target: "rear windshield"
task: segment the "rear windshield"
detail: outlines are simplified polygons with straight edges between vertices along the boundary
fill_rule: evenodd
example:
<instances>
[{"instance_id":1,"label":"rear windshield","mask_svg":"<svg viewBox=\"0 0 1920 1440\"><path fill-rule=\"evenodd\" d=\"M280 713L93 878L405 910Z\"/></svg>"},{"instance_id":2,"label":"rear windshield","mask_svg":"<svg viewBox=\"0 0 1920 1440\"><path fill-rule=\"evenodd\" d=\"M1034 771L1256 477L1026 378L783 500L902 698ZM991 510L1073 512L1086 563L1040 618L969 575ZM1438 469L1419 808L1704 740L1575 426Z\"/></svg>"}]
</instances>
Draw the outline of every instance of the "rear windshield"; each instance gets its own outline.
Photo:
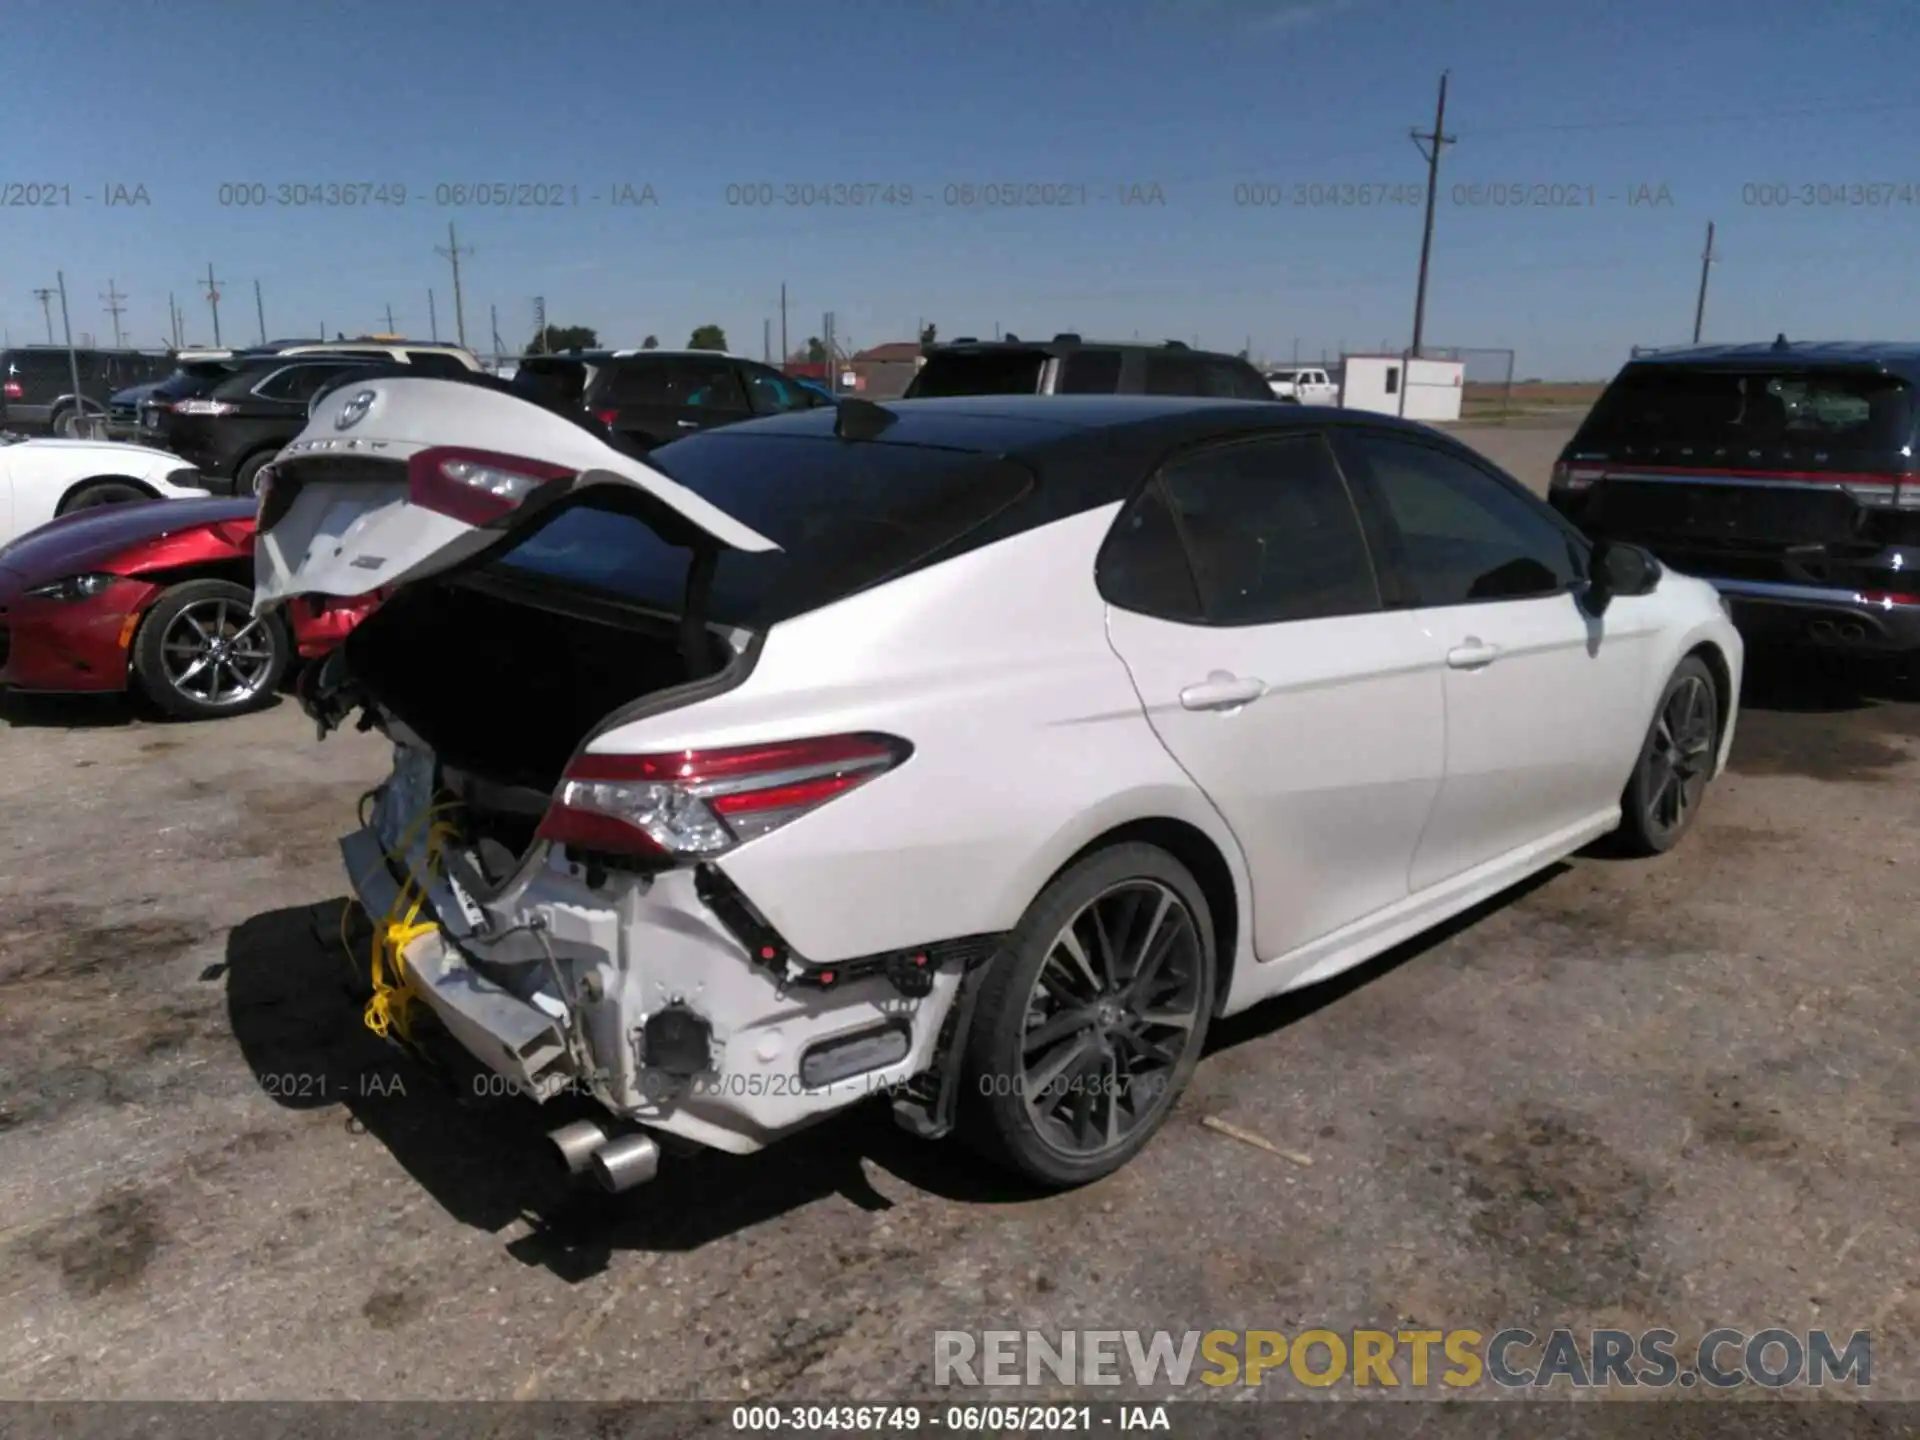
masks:
<instances>
[{"instance_id":1,"label":"rear windshield","mask_svg":"<svg viewBox=\"0 0 1920 1440\"><path fill-rule=\"evenodd\" d=\"M1912 438L1914 419L1911 390L1903 381L1867 372L1823 371L1713 371L1655 367L1628 368L1608 388L1574 441L1576 449L1646 456L1656 454L1750 459L1776 456L1812 462L1834 453L1856 456L1900 451Z\"/></svg>"},{"instance_id":2,"label":"rear windshield","mask_svg":"<svg viewBox=\"0 0 1920 1440\"><path fill-rule=\"evenodd\" d=\"M840 598L906 570L979 526L1031 489L1033 474L1015 463L974 453L881 443L847 444L833 439L716 431L655 450L649 462L782 548L772 553L721 552L709 601L709 621L758 629ZM511 573L606 593L650 610L676 614L682 609L689 552L660 538L647 523L619 503L620 492L610 487L604 499L576 501L491 563Z\"/></svg>"},{"instance_id":3,"label":"rear windshield","mask_svg":"<svg viewBox=\"0 0 1920 1440\"><path fill-rule=\"evenodd\" d=\"M1037 393L1047 353L1039 350L937 351L918 372L907 388L906 398L1027 394Z\"/></svg>"}]
</instances>

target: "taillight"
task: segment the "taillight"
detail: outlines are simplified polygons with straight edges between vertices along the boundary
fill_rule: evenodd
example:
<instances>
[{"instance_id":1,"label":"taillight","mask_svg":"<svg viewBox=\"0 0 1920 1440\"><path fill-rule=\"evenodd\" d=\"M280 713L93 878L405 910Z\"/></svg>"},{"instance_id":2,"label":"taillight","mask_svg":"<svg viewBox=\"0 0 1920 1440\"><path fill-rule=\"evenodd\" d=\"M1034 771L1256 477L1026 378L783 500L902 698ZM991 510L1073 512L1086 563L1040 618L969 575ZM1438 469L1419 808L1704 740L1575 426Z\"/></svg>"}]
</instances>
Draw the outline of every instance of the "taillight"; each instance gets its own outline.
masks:
<instances>
[{"instance_id":1,"label":"taillight","mask_svg":"<svg viewBox=\"0 0 1920 1440\"><path fill-rule=\"evenodd\" d=\"M6 399L21 399L24 393L21 383L15 380L9 380L4 383L4 394Z\"/></svg>"},{"instance_id":2,"label":"taillight","mask_svg":"<svg viewBox=\"0 0 1920 1440\"><path fill-rule=\"evenodd\" d=\"M575 471L540 461L480 451L444 447L425 450L412 457L408 464L409 502L476 526L487 525L514 513L532 494L549 484L574 478Z\"/></svg>"},{"instance_id":3,"label":"taillight","mask_svg":"<svg viewBox=\"0 0 1920 1440\"><path fill-rule=\"evenodd\" d=\"M597 420L604 425L611 427L617 419L619 413L617 409L601 409L593 412Z\"/></svg>"},{"instance_id":4,"label":"taillight","mask_svg":"<svg viewBox=\"0 0 1920 1440\"><path fill-rule=\"evenodd\" d=\"M908 742L884 734L852 734L725 748L646 755L584 754L570 764L537 834L544 840L582 850L676 858L713 856L780 827L897 766L912 753Z\"/></svg>"},{"instance_id":5,"label":"taillight","mask_svg":"<svg viewBox=\"0 0 1920 1440\"><path fill-rule=\"evenodd\" d=\"M1920 485L1914 484L1914 477L1862 475L1846 477L1840 486L1862 506L1908 509L1920 508Z\"/></svg>"},{"instance_id":6,"label":"taillight","mask_svg":"<svg viewBox=\"0 0 1920 1440\"><path fill-rule=\"evenodd\" d=\"M173 412L180 415L224 416L235 412L238 408L238 404L218 400L190 398L177 401L172 408Z\"/></svg>"},{"instance_id":7,"label":"taillight","mask_svg":"<svg viewBox=\"0 0 1920 1440\"><path fill-rule=\"evenodd\" d=\"M1595 467L1575 466L1565 462L1558 462L1553 467L1550 480L1550 489L1560 491L1585 491L1604 476L1604 469Z\"/></svg>"}]
</instances>

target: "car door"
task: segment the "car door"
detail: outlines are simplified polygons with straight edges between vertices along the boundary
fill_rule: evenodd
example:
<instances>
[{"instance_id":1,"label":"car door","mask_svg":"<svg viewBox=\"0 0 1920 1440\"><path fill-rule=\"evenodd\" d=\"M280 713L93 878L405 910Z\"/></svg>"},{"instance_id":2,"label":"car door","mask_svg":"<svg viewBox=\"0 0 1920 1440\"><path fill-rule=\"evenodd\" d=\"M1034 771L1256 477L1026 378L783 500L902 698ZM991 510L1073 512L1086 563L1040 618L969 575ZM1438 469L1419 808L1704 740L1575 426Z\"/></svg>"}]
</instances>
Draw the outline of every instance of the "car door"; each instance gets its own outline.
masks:
<instances>
[{"instance_id":1,"label":"car door","mask_svg":"<svg viewBox=\"0 0 1920 1440\"><path fill-rule=\"evenodd\" d=\"M1643 737L1642 680L1656 619L1652 605L1614 606L1602 621L1582 608L1586 547L1572 529L1518 483L1442 442L1361 427L1344 432L1341 454L1369 502L1379 506L1393 563L1400 569L1410 606L1444 662L1447 746L1445 780L1413 865L1411 883L1415 892L1591 824L1615 806Z\"/></svg>"},{"instance_id":2,"label":"car door","mask_svg":"<svg viewBox=\"0 0 1920 1440\"><path fill-rule=\"evenodd\" d=\"M753 414L759 416L816 408L830 402L769 367L748 364L739 367Z\"/></svg>"},{"instance_id":3,"label":"car door","mask_svg":"<svg viewBox=\"0 0 1920 1440\"><path fill-rule=\"evenodd\" d=\"M1254 888L1254 948L1261 960L1272 960L1406 898L1411 858L1440 786L1444 760L1442 680L1417 617L1384 606L1361 521L1326 439L1318 433L1290 432L1209 444L1171 459L1122 516L1100 559L1100 583L1110 605L1109 639L1129 670L1156 735L1223 816L1241 845Z\"/></svg>"}]
</instances>

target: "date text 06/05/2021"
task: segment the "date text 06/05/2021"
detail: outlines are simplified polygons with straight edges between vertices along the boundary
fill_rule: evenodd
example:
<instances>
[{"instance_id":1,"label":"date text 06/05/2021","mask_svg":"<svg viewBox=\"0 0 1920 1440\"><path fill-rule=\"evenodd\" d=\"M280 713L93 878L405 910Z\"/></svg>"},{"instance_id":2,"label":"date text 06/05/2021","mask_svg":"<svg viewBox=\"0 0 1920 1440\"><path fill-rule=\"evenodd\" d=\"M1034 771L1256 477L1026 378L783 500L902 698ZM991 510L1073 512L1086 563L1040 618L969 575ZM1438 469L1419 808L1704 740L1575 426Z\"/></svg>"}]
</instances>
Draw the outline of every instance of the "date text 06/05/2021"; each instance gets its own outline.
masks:
<instances>
[{"instance_id":1,"label":"date text 06/05/2021","mask_svg":"<svg viewBox=\"0 0 1920 1440\"><path fill-rule=\"evenodd\" d=\"M725 185L721 198L729 207L763 209L828 208L895 210L1086 208L1095 206L1166 207L1165 189L1155 180L1120 180L1111 182L983 180L922 184L878 181L812 182L742 181Z\"/></svg>"},{"instance_id":2,"label":"date text 06/05/2021","mask_svg":"<svg viewBox=\"0 0 1920 1440\"><path fill-rule=\"evenodd\" d=\"M730 1428L735 1432L816 1433L844 1432L865 1435L901 1435L940 1430L959 1434L1050 1433L1090 1433L1096 1430L1172 1430L1166 1406L1151 1404L1077 1405L1043 1404L975 1404L929 1407L906 1404L896 1405L772 1404L736 1405L730 1413Z\"/></svg>"}]
</instances>

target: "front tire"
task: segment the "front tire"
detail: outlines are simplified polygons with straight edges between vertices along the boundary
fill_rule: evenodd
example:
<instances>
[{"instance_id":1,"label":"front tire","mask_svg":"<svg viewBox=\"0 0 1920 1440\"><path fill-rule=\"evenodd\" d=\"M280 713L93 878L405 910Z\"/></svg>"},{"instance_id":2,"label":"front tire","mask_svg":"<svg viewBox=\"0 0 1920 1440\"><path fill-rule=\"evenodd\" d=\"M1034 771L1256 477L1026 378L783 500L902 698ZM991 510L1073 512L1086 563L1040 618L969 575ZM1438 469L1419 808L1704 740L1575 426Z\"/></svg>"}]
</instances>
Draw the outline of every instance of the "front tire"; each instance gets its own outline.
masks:
<instances>
[{"instance_id":1,"label":"front tire","mask_svg":"<svg viewBox=\"0 0 1920 1440\"><path fill-rule=\"evenodd\" d=\"M212 719L247 712L270 702L290 662L292 646L286 629L275 616L251 616L252 594L245 587L222 580L195 580L173 587L147 612L134 646L133 671L140 690L165 713L180 719Z\"/></svg>"},{"instance_id":2,"label":"front tire","mask_svg":"<svg viewBox=\"0 0 1920 1440\"><path fill-rule=\"evenodd\" d=\"M1644 858L1672 851L1692 826L1715 767L1719 737L1719 705L1711 673L1699 658L1688 656L1676 667L1661 696L1640 755L1621 799L1623 821L1614 838L1614 849L1625 855Z\"/></svg>"},{"instance_id":3,"label":"front tire","mask_svg":"<svg viewBox=\"0 0 1920 1440\"><path fill-rule=\"evenodd\" d=\"M1084 1184L1117 1170L1142 1149L1159 1129L1198 1063L1211 1011L1216 960L1211 915L1192 874L1163 849L1131 842L1095 853L1063 872L1036 898L983 978L962 1072L962 1134L986 1157L1045 1187L1062 1188Z\"/></svg>"},{"instance_id":4,"label":"front tire","mask_svg":"<svg viewBox=\"0 0 1920 1440\"><path fill-rule=\"evenodd\" d=\"M56 512L59 517L80 510L125 503L135 503L156 498L150 491L131 481L108 479L85 481L63 499Z\"/></svg>"}]
</instances>

